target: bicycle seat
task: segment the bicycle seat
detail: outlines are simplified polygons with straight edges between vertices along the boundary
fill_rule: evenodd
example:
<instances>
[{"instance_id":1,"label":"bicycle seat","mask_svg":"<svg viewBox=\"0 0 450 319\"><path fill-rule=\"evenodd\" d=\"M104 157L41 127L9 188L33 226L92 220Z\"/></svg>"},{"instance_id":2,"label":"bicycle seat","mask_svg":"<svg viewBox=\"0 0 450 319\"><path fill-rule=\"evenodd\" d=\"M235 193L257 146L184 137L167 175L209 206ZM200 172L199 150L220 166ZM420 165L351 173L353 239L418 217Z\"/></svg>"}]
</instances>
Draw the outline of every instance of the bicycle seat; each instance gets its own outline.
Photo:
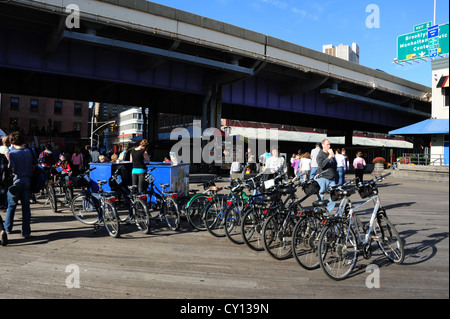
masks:
<instances>
[{"instance_id":1,"label":"bicycle seat","mask_svg":"<svg viewBox=\"0 0 450 319\"><path fill-rule=\"evenodd\" d=\"M131 191L129 192L137 191L138 187L139 186L133 185L129 186L128 185L128 189Z\"/></svg>"},{"instance_id":2,"label":"bicycle seat","mask_svg":"<svg viewBox=\"0 0 450 319\"><path fill-rule=\"evenodd\" d=\"M101 195L99 196L104 197L111 197L115 196L115 192L103 192L99 194Z\"/></svg>"},{"instance_id":3,"label":"bicycle seat","mask_svg":"<svg viewBox=\"0 0 450 319\"><path fill-rule=\"evenodd\" d=\"M287 195L295 193L296 189L292 187L288 186L284 186L284 185L280 187L279 190L283 195Z\"/></svg>"},{"instance_id":4,"label":"bicycle seat","mask_svg":"<svg viewBox=\"0 0 450 319\"><path fill-rule=\"evenodd\" d=\"M109 182L106 181L97 181L97 183L100 187L101 186L105 184Z\"/></svg>"},{"instance_id":5,"label":"bicycle seat","mask_svg":"<svg viewBox=\"0 0 450 319\"><path fill-rule=\"evenodd\" d=\"M313 202L313 207L326 207L328 205L329 201L327 200L321 200Z\"/></svg>"},{"instance_id":6,"label":"bicycle seat","mask_svg":"<svg viewBox=\"0 0 450 319\"><path fill-rule=\"evenodd\" d=\"M210 191L217 192L221 191L223 188L221 187L214 186L210 186L209 189Z\"/></svg>"},{"instance_id":7,"label":"bicycle seat","mask_svg":"<svg viewBox=\"0 0 450 319\"><path fill-rule=\"evenodd\" d=\"M170 186L170 184L160 184L160 187L164 189L165 188L171 187Z\"/></svg>"}]
</instances>

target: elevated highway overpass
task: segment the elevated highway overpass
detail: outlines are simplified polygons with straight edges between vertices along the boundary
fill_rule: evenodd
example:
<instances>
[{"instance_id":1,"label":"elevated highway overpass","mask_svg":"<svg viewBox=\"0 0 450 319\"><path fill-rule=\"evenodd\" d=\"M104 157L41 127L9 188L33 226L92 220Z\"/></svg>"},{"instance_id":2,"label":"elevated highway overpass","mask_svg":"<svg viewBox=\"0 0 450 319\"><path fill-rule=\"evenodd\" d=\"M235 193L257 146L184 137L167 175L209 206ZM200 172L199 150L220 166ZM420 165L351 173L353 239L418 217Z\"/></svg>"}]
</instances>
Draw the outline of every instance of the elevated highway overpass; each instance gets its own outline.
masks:
<instances>
[{"instance_id":1,"label":"elevated highway overpass","mask_svg":"<svg viewBox=\"0 0 450 319\"><path fill-rule=\"evenodd\" d=\"M151 118L157 121L157 112L188 114L204 116L203 127L218 126L222 117L226 118L341 130L349 137L354 130L387 132L431 117L431 88L285 41L218 21L143 0L0 0L0 92L113 103L149 107ZM76 4L80 11L80 28L67 28L66 21L71 12L66 11L69 4Z\"/></svg>"}]
</instances>

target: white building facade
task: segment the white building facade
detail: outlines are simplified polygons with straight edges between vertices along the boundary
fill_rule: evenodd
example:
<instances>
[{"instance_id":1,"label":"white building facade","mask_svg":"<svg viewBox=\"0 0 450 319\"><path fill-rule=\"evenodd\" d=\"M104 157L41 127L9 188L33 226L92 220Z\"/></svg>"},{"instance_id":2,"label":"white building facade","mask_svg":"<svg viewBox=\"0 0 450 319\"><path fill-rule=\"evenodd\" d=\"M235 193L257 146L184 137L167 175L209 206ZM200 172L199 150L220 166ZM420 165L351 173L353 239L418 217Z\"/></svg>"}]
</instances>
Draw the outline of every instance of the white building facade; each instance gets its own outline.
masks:
<instances>
[{"instance_id":1,"label":"white building facade","mask_svg":"<svg viewBox=\"0 0 450 319\"><path fill-rule=\"evenodd\" d=\"M143 134L144 123L143 116L141 108L132 108L120 113L118 119L118 123L119 129L118 139L117 143L123 144L127 144L131 142L131 139L135 138ZM147 112L148 115L148 109Z\"/></svg>"},{"instance_id":2,"label":"white building facade","mask_svg":"<svg viewBox=\"0 0 450 319\"><path fill-rule=\"evenodd\" d=\"M449 57L442 59L436 59L432 61L432 119L447 119L447 130L448 132L449 109ZM449 165L449 133L445 134L432 134L431 141L430 158L431 162L440 165L444 164Z\"/></svg>"}]
</instances>

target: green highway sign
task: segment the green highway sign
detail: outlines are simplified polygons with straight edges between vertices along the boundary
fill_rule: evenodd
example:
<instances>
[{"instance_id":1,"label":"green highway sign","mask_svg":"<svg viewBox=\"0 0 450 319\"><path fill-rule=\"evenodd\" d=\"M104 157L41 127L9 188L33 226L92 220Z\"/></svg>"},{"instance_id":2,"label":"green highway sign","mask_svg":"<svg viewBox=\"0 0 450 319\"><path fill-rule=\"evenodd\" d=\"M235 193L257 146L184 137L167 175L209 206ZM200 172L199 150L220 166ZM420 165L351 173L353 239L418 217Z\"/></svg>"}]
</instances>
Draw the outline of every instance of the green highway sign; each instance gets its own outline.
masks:
<instances>
[{"instance_id":1,"label":"green highway sign","mask_svg":"<svg viewBox=\"0 0 450 319\"><path fill-rule=\"evenodd\" d=\"M431 21L429 22L424 23L414 26L414 32L426 30L430 27L432 26L432 22Z\"/></svg>"},{"instance_id":2,"label":"green highway sign","mask_svg":"<svg viewBox=\"0 0 450 319\"><path fill-rule=\"evenodd\" d=\"M418 25L414 27L414 32L399 36L397 40L397 56L398 62L404 62L418 59L427 58L429 57L429 51L433 49L437 49L437 54L440 55L449 54L449 24L447 23L439 26L439 35L434 38L428 39L428 28L431 27L431 23L423 23L425 24Z\"/></svg>"}]
</instances>

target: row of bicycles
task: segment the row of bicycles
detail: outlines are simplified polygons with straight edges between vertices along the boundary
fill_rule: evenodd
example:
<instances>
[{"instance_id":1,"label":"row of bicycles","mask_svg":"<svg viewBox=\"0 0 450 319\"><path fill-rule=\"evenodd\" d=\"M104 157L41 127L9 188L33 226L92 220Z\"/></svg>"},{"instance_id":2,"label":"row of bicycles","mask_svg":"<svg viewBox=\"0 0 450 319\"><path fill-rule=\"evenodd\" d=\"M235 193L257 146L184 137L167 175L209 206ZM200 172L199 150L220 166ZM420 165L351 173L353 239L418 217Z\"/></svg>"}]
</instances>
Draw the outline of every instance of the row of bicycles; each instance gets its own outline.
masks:
<instances>
[{"instance_id":1,"label":"row of bicycles","mask_svg":"<svg viewBox=\"0 0 450 319\"><path fill-rule=\"evenodd\" d=\"M402 263L405 257L403 242L394 226L387 217L386 210L382 207L377 184L391 174L387 174L365 183L359 183L357 179L349 181L343 185L329 187L326 192L332 200L340 203L336 211L328 212L327 207L330 200L321 200L319 193L320 187L316 179L301 182L298 177L288 183L282 182L284 176L277 176L267 181L262 174L244 181L238 180L231 181L230 185L222 188L215 185L216 180L203 184L204 192L200 193L193 191L193 195L186 204L182 205L192 226L200 230L206 230L216 237L226 237L236 244L244 244L256 251L265 251L276 260L285 260L293 256L300 266L308 270L322 268L327 276L335 280L343 280L351 274L360 255L369 260L372 256L373 242L377 243L383 253L391 262ZM367 205L373 205L369 221L363 223L358 215L367 214ZM349 198L357 192L363 200L355 205ZM312 196L317 196L311 207L304 207L305 200ZM299 187L303 190L304 196L298 199L297 195ZM228 194L220 194L221 190L227 190Z\"/></svg>"},{"instance_id":2,"label":"row of bicycles","mask_svg":"<svg viewBox=\"0 0 450 319\"><path fill-rule=\"evenodd\" d=\"M217 178L197 186L204 190L190 190L189 196L180 196L176 193L165 190L170 186L162 184L157 187L150 170L146 175L148 186L146 193L139 194L136 186L130 186L124 180L125 175L119 166L108 181L94 181L89 177L92 170L88 170L73 179L71 186L82 189L70 200L70 208L75 218L86 225L93 225L96 231L103 225L111 237L120 237L122 223L133 224L144 234L149 234L156 223L165 222L173 232L179 229L182 218L186 218L193 228L200 231L207 231L215 237L225 237L235 244L244 245L255 251L265 251L272 257L278 260L283 260L294 257L300 266L308 270L322 268L327 276L335 280L343 280L351 274L360 255L369 260L372 256L373 243L377 244L383 253L391 262L402 263L405 257L403 243L396 229L387 216L386 210L382 207L377 184L391 174L384 175L364 183L352 179L343 185L331 186L325 191L330 199L339 203L337 209L330 212L326 209L330 200L321 200L320 189L317 179L301 181L302 175L289 182L284 181L284 175L272 176L268 179L265 173L246 180L240 179L232 180ZM362 200L354 204L349 198L357 192ZM362 222L360 217L368 211L368 205L370 213L369 221ZM311 207L305 207L305 201L314 195ZM108 183L112 191L104 191L103 186ZM303 197L298 197L298 193L303 193Z\"/></svg>"},{"instance_id":3,"label":"row of bicycles","mask_svg":"<svg viewBox=\"0 0 450 319\"><path fill-rule=\"evenodd\" d=\"M171 230L177 230L180 225L181 217L176 200L178 194L165 190L170 186L167 184L160 184L161 190L154 184L155 180L151 173L152 169L146 174L145 179L148 184L148 190L144 193L138 193L138 186L130 186L124 180L123 168L119 167L112 175L108 181L103 180L95 181L90 178L90 174L95 168L86 171L75 178L74 183L75 187L81 188L81 190L71 201L71 210L75 218L82 223L88 225L93 225L96 230L103 225L110 236L116 238L120 236L122 223L131 224L135 224L140 231L145 234L150 234L152 227L152 222L160 223L165 221ZM112 191L104 191L103 186L108 183Z\"/></svg>"}]
</instances>

